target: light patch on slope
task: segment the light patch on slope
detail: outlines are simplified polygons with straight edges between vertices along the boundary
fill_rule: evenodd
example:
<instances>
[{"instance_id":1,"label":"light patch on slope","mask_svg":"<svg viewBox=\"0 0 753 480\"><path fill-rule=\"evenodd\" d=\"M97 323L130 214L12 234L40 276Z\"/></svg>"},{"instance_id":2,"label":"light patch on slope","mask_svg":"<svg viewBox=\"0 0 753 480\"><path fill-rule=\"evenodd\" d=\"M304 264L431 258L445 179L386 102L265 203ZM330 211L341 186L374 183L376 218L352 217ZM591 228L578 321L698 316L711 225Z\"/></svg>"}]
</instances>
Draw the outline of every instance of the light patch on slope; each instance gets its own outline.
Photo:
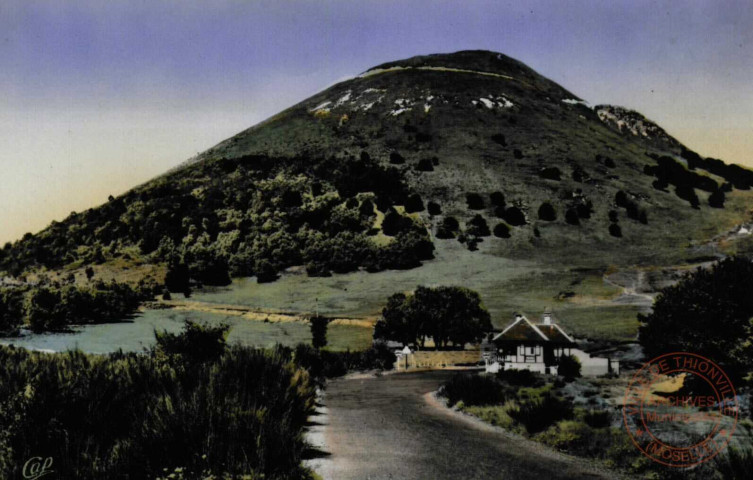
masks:
<instances>
[{"instance_id":1,"label":"light patch on slope","mask_svg":"<svg viewBox=\"0 0 753 480\"><path fill-rule=\"evenodd\" d=\"M314 112L316 111L325 109L328 105L332 103L331 101L325 101L319 105L309 110L309 112Z\"/></svg>"},{"instance_id":2,"label":"light patch on slope","mask_svg":"<svg viewBox=\"0 0 753 480\"><path fill-rule=\"evenodd\" d=\"M500 107L505 108L512 108L514 105L514 103L505 97L501 95L501 101L497 102Z\"/></svg>"},{"instance_id":3,"label":"light patch on slope","mask_svg":"<svg viewBox=\"0 0 753 480\"><path fill-rule=\"evenodd\" d=\"M431 107L430 101L431 102L435 97L432 95L430 95L426 97L424 105L424 113L428 113L430 111Z\"/></svg>"},{"instance_id":4,"label":"light patch on slope","mask_svg":"<svg viewBox=\"0 0 753 480\"><path fill-rule=\"evenodd\" d=\"M471 103L475 106L480 103L484 105L487 109L500 108L511 108L515 105L511 101L502 95L498 96L490 95L489 98L481 98L477 100L472 100Z\"/></svg>"},{"instance_id":5,"label":"light patch on slope","mask_svg":"<svg viewBox=\"0 0 753 480\"><path fill-rule=\"evenodd\" d=\"M494 108L495 103L486 98L480 98L479 100L486 108L490 109Z\"/></svg>"},{"instance_id":6,"label":"light patch on slope","mask_svg":"<svg viewBox=\"0 0 753 480\"><path fill-rule=\"evenodd\" d=\"M338 99L332 108L336 108L341 106L343 105L351 99L351 92L352 91L348 90L345 95L344 95Z\"/></svg>"},{"instance_id":7,"label":"light patch on slope","mask_svg":"<svg viewBox=\"0 0 753 480\"><path fill-rule=\"evenodd\" d=\"M572 105L577 105L579 104L590 108L590 104L587 102L583 100L572 99L570 98L566 98L561 100L563 104L564 103Z\"/></svg>"},{"instance_id":8,"label":"light patch on slope","mask_svg":"<svg viewBox=\"0 0 753 480\"><path fill-rule=\"evenodd\" d=\"M413 103L411 100L401 98L394 101L395 105L400 108L398 108L391 111L389 115L397 116L408 111L411 111Z\"/></svg>"}]
</instances>

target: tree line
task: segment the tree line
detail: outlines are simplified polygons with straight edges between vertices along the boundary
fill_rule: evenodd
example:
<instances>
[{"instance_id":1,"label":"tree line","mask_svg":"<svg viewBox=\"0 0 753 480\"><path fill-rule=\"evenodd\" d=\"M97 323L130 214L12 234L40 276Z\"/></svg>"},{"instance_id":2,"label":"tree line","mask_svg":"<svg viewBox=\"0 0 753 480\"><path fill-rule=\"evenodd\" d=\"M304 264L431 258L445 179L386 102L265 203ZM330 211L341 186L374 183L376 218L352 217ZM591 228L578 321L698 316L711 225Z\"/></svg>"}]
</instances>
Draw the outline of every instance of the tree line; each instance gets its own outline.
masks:
<instances>
[{"instance_id":1,"label":"tree line","mask_svg":"<svg viewBox=\"0 0 753 480\"><path fill-rule=\"evenodd\" d=\"M387 305L383 308L381 317L375 325L374 340L391 340L407 345L412 345L424 348L428 339L432 340L437 349L446 349L450 347L461 348L467 343L478 343L492 328L489 313L483 305L479 293L466 288L453 286L447 287L430 287L418 286L412 294L396 293L388 298Z\"/></svg>"}]
</instances>

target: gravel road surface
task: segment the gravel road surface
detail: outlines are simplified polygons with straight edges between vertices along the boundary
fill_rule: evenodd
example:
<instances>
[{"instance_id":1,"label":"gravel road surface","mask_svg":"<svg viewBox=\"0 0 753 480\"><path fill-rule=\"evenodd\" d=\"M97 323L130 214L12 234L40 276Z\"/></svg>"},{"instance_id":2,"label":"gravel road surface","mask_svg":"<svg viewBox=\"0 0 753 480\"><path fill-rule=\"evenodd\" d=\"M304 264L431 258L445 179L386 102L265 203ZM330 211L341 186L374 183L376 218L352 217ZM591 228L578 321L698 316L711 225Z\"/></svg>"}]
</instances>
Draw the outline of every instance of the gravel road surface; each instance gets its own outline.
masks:
<instances>
[{"instance_id":1,"label":"gravel road surface","mask_svg":"<svg viewBox=\"0 0 753 480\"><path fill-rule=\"evenodd\" d=\"M322 414L313 417L314 426L312 436L313 443L318 444L322 454L308 463L326 480L437 479L541 479L616 478L614 472L600 472L584 461L560 454L535 443L509 434L441 406L428 394L456 372L434 371L427 372L338 379L328 384L323 400Z\"/></svg>"}]
</instances>

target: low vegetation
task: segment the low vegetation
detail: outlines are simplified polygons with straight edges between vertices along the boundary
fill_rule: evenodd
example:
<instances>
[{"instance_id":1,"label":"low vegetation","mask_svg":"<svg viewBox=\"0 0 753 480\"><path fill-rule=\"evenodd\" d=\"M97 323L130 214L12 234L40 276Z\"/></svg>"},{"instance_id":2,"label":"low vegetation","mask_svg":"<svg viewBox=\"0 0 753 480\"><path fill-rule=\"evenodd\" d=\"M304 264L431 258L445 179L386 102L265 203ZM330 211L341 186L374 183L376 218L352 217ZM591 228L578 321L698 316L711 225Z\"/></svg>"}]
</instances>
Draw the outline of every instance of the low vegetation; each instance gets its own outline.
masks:
<instances>
[{"instance_id":1,"label":"low vegetation","mask_svg":"<svg viewBox=\"0 0 753 480\"><path fill-rule=\"evenodd\" d=\"M552 381L541 375L525 371L510 370L491 375L458 374L441 387L438 394L446 399L448 404L493 425L501 427L570 454L600 459L608 466L636 473L645 473L651 468L650 461L641 455L632 443L623 428L618 427L617 412L576 406L561 393L560 388L565 384L560 380Z\"/></svg>"},{"instance_id":2,"label":"low vegetation","mask_svg":"<svg viewBox=\"0 0 753 480\"><path fill-rule=\"evenodd\" d=\"M158 336L158 345L146 355L118 353L107 356L87 355L77 351L60 354L44 354L0 346L0 416L4 430L0 440L0 477L20 478L20 467L32 456L53 457L56 475L62 478L94 479L126 477L135 478L155 478L170 472L178 472L185 478L222 477L226 475L247 475L251 478L312 478L300 464L305 445L301 435L308 416L314 409L315 389L308 372L300 368L287 351L265 351L224 345L224 330L192 326L180 336Z\"/></svg>"}]
</instances>

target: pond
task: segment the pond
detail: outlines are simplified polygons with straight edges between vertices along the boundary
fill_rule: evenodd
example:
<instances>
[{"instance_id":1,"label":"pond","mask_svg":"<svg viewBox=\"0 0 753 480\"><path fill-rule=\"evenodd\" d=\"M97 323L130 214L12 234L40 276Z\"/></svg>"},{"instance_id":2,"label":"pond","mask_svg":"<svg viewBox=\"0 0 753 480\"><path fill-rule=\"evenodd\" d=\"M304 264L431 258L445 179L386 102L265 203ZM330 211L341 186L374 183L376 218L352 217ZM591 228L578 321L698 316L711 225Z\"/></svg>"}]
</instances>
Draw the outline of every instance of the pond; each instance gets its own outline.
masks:
<instances>
[{"instance_id":1,"label":"pond","mask_svg":"<svg viewBox=\"0 0 753 480\"><path fill-rule=\"evenodd\" d=\"M290 322L268 323L261 321L250 320L239 317L202 312L189 312L164 309L162 310L147 310L130 320L117 323L77 326L72 333L48 333L36 334L27 332L20 338L0 338L0 344L17 346L33 350L50 351L54 352L78 349L88 353L109 353L121 349L125 351L141 351L155 344L154 330L177 332L181 330L186 319L211 324L228 323L231 327L227 342L251 346L269 348L279 343L288 346L311 342L310 325L300 322ZM361 326L341 325L330 325L327 333L328 347L333 350L362 350L370 347L372 330Z\"/></svg>"}]
</instances>

